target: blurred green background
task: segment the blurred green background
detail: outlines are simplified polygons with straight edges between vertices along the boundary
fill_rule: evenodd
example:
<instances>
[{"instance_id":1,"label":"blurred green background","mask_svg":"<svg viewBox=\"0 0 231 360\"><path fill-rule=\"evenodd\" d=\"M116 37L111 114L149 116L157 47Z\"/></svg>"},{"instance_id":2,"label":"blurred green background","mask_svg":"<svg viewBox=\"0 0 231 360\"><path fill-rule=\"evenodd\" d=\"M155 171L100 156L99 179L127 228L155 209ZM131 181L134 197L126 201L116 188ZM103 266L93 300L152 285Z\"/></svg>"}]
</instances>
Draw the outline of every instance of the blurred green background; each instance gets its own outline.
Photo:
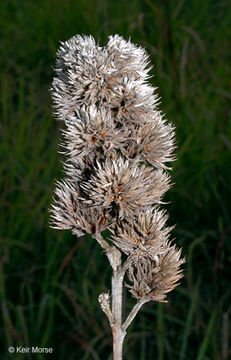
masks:
<instances>
[{"instance_id":1,"label":"blurred green background","mask_svg":"<svg viewBox=\"0 0 231 360\"><path fill-rule=\"evenodd\" d=\"M108 35L117 33L146 48L154 65L152 84L156 86L163 101L160 106L167 118L175 124L178 147L178 157L172 172L174 185L165 198L171 204L165 205L170 214L169 225L177 224L172 236L187 258L184 278L181 285L168 295L168 304L149 303L145 305L129 328L124 347L124 359L131 360L184 360L228 360L231 356L229 332L230 325L230 278L231 252L230 232L231 138L230 104L231 96L231 2L227 0L116 0L40 0L2 0L0 6L1 15L0 28L1 99L0 150L1 215L0 220L0 291L1 313L0 339L1 345L0 359L99 359L112 360L111 333L106 316L102 313L97 301L98 294L110 288L110 267L105 256L95 241L88 237L76 238L68 231L57 231L49 228L49 216L47 210L50 206L55 179L62 178L62 156L57 154L61 123L53 118L49 90L52 79L56 53L60 40L64 41L76 34L91 34L104 45ZM12 345L54 347L54 355L8 354L7 348ZM127 296L125 313L130 309L134 301Z\"/></svg>"}]
</instances>

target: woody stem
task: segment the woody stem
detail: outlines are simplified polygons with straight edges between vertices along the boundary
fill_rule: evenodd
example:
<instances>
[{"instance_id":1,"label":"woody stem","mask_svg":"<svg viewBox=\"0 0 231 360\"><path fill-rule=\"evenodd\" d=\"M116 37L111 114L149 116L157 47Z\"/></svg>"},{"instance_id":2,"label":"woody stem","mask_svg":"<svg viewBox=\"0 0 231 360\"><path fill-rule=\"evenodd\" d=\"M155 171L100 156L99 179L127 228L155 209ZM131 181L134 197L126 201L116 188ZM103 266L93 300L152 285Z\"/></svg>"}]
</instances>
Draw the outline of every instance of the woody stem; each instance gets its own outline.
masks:
<instances>
[{"instance_id":1,"label":"woody stem","mask_svg":"<svg viewBox=\"0 0 231 360\"><path fill-rule=\"evenodd\" d=\"M122 329L122 297L123 281L124 273L121 273L121 271L116 269L113 269L112 284L112 308L113 322L111 326L112 327L113 343L113 360L122 360L122 350L124 338L127 332Z\"/></svg>"}]
</instances>

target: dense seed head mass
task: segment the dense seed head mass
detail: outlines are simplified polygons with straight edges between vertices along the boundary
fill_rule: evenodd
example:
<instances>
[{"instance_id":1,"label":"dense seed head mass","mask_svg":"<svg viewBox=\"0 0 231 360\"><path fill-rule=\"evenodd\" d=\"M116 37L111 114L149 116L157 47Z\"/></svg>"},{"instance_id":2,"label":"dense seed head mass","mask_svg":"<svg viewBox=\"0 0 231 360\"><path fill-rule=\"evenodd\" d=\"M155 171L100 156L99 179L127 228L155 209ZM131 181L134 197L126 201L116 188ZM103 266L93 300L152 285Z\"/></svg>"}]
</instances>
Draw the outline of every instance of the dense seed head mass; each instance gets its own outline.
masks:
<instances>
[{"instance_id":1,"label":"dense seed head mass","mask_svg":"<svg viewBox=\"0 0 231 360\"><path fill-rule=\"evenodd\" d=\"M108 228L111 232L111 243L131 258L131 265L128 272L130 293L137 298L144 297L151 300L164 301L167 292L174 288L181 276L180 265L184 262L180 258L180 252L171 245L169 238L170 228L166 226L167 214L159 208L165 193L170 187L170 178L166 171L169 167L169 163L174 160L173 150L175 149L174 134L174 127L166 121L157 107L159 101L155 88L148 84L150 67L148 55L144 49L124 39L120 35L110 36L106 46L99 46L91 36L78 35L61 44L57 54L56 73L51 90L56 117L65 123L62 147L67 158L64 166L65 180L58 182L56 186L51 218L53 227L60 229L70 229L77 236L87 233L98 234Z\"/></svg>"}]
</instances>

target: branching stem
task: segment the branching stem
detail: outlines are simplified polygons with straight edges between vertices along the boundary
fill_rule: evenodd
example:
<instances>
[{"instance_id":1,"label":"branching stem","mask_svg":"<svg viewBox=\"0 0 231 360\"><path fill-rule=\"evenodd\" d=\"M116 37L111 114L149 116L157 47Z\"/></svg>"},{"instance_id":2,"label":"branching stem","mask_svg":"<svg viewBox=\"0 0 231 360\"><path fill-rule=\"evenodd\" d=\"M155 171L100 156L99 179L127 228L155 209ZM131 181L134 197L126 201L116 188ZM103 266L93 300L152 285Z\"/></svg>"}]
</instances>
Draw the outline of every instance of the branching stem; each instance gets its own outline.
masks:
<instances>
[{"instance_id":1,"label":"branching stem","mask_svg":"<svg viewBox=\"0 0 231 360\"><path fill-rule=\"evenodd\" d=\"M112 281L112 303L110 307L110 301L109 294L101 293L98 300L103 311L107 316L112 329L113 343L113 360L122 360L122 354L123 342L126 334L126 330L131 323L134 318L141 307L147 300L142 299L137 303L129 314L126 320L122 326L122 303L123 281L126 270L127 270L132 262L131 258L127 259L123 265L121 259L121 253L119 249L114 246L110 246L106 240L104 240L101 234L96 234L95 238L100 245L105 251L111 266L113 270Z\"/></svg>"},{"instance_id":2,"label":"branching stem","mask_svg":"<svg viewBox=\"0 0 231 360\"><path fill-rule=\"evenodd\" d=\"M135 317L138 312L144 303L148 301L149 300L142 300L142 299L138 301L129 314L126 320L122 326L122 328L125 332L126 330L131 323L132 321Z\"/></svg>"}]
</instances>

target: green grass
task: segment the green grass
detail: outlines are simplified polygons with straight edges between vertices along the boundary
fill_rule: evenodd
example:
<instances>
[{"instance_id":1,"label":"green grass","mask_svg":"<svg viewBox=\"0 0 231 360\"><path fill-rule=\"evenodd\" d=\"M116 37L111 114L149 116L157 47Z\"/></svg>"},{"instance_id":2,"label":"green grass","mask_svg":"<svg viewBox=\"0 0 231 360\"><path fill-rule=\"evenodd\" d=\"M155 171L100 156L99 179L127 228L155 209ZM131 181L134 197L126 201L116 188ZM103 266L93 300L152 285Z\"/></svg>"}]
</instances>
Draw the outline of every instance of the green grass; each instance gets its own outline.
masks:
<instances>
[{"instance_id":1,"label":"green grass","mask_svg":"<svg viewBox=\"0 0 231 360\"><path fill-rule=\"evenodd\" d=\"M182 285L169 294L169 304L146 303L128 330L124 350L126 360L175 360L227 360L230 356L230 336L224 321L230 313L230 246L231 225L230 216L231 176L230 167L231 151L230 92L231 78L230 55L231 11L227 0L186 1L182 0L93 1L55 0L28 1L4 0L0 5L2 17L0 22L1 106L0 139L1 155L0 170L1 202L0 233L0 292L1 314L0 339L2 351L0 359L46 359L49 355L8 355L7 346L36 346L53 347L56 359L99 359L112 360L110 327L97 302L98 294L110 288L110 268L104 255L94 240L89 237L77 239L67 231L63 232L50 229L48 209L51 202L55 179L62 178L61 156L57 155L60 125L52 116L49 89L53 75L52 68L59 43L78 33L91 34L104 43L109 34L118 33L146 47L154 64L152 83L157 87L162 100L161 107L169 120L175 123L178 146L178 157L172 172L174 186L166 196L166 201L172 201L167 207L170 214L169 224L177 224L173 234L187 258ZM126 312L134 303L126 294Z\"/></svg>"}]
</instances>

